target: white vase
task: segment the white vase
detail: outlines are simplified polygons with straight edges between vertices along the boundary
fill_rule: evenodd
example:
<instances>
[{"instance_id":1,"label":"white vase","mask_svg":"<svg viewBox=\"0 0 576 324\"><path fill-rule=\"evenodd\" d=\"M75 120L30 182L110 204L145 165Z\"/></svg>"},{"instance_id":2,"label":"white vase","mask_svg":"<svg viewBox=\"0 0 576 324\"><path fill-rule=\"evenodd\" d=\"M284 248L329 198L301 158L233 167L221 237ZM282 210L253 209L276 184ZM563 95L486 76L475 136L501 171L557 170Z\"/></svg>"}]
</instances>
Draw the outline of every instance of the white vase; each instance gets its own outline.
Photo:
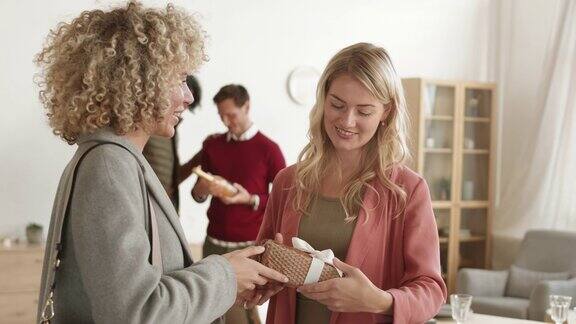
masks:
<instances>
[{"instance_id":1,"label":"white vase","mask_svg":"<svg viewBox=\"0 0 576 324\"><path fill-rule=\"evenodd\" d=\"M462 198L464 200L473 200L474 196L474 181L468 180L469 181L465 181L463 185Z\"/></svg>"}]
</instances>

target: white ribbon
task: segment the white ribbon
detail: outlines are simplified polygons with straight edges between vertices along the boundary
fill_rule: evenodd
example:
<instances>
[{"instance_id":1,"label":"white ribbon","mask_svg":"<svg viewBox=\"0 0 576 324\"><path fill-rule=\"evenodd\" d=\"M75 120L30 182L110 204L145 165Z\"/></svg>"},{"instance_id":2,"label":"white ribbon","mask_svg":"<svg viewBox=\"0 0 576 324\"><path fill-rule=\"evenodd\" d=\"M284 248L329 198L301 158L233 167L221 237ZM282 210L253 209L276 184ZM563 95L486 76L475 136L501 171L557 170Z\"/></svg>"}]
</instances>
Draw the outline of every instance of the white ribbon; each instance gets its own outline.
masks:
<instances>
[{"instance_id":1,"label":"white ribbon","mask_svg":"<svg viewBox=\"0 0 576 324\"><path fill-rule=\"evenodd\" d=\"M296 237L292 237L292 243L293 247L297 249L305 252L312 256L312 262L311 264L304 282L304 284L314 283L319 281L325 262L327 264L333 265L334 254L332 250L328 249L321 251L315 250L310 244L303 240ZM342 278L342 271L335 267L339 274Z\"/></svg>"}]
</instances>

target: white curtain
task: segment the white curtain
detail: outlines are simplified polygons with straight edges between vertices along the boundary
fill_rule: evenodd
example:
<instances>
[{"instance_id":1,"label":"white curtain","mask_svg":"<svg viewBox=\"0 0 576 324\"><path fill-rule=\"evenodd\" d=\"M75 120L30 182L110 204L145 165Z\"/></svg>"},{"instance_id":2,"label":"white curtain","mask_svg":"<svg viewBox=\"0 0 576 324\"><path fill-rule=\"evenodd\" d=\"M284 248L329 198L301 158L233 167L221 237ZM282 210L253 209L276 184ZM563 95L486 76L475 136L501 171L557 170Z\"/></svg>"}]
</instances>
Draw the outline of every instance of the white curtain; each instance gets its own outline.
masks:
<instances>
[{"instance_id":1,"label":"white curtain","mask_svg":"<svg viewBox=\"0 0 576 324\"><path fill-rule=\"evenodd\" d=\"M516 157L513 170L507 182L501 184L501 194L494 221L495 254L505 249L500 242L521 239L527 230L536 228L570 230L576 230L576 0L557 1L558 6L544 65L536 108L540 118L534 131L526 130L522 153Z\"/></svg>"}]
</instances>

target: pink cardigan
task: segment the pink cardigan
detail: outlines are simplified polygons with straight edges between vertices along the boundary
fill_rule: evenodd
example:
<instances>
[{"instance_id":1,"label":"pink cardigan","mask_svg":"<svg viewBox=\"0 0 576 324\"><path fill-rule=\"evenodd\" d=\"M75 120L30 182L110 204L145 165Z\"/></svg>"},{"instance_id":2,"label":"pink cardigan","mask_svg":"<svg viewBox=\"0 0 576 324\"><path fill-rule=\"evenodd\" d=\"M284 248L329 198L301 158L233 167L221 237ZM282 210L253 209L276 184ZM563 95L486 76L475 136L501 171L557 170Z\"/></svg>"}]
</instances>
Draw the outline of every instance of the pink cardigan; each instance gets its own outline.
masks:
<instances>
[{"instance_id":1,"label":"pink cardigan","mask_svg":"<svg viewBox=\"0 0 576 324\"><path fill-rule=\"evenodd\" d=\"M441 277L438 234L428 188L424 179L407 168L397 168L392 175L393 181L404 188L407 194L407 202L405 213L393 219L393 201L389 196L387 190L377 181L371 182L381 197L379 203L377 194L372 190L367 190L363 199L364 206L369 210L369 218L363 210L359 213L357 224L352 236L345 262L360 269L376 286L389 292L393 297L393 323L399 324L410 323L423 323L435 315L446 299L447 293L446 287ZM257 240L273 238L275 233L282 233L286 242L291 242L291 238L298 235L299 222L301 215L294 210L292 203L295 193L295 166L290 166L279 173L274 181L272 192L269 198L263 222ZM268 307L267 324L291 324L295 322L296 300L296 293L294 289L286 288L271 299ZM365 313L332 313L329 324L360 323L383 323L392 322L392 317L384 315Z\"/></svg>"}]
</instances>

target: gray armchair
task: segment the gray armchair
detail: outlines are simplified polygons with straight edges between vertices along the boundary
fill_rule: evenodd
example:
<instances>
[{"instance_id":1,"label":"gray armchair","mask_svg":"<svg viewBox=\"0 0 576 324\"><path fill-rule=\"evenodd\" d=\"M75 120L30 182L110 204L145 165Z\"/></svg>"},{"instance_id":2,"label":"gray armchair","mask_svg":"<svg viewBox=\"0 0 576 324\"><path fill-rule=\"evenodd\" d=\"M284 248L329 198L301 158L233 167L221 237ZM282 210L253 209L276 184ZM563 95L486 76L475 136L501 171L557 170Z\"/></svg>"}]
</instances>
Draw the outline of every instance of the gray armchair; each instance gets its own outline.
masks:
<instances>
[{"instance_id":1,"label":"gray armchair","mask_svg":"<svg viewBox=\"0 0 576 324\"><path fill-rule=\"evenodd\" d=\"M576 238L576 232L569 232L545 230L534 230L526 233L515 261L509 270L499 271L479 269L461 269L458 274L457 292L474 295L472 307L473 312L493 315L542 321L545 317L545 311L548 307L549 295L556 294L572 296L574 305L576 298Z\"/></svg>"}]
</instances>

